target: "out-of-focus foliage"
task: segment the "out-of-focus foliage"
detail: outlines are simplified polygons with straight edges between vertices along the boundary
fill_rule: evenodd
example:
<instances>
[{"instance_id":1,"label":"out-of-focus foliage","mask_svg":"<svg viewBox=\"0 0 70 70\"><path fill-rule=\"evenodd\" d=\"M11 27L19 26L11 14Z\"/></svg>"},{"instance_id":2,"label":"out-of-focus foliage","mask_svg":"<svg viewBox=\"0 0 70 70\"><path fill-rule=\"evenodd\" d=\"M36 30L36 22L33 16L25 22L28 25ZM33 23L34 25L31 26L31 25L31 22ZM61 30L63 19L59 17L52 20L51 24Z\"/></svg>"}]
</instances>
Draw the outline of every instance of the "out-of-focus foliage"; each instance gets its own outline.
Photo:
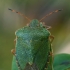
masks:
<instances>
[{"instance_id":1,"label":"out-of-focus foliage","mask_svg":"<svg viewBox=\"0 0 70 70\"><path fill-rule=\"evenodd\" d=\"M58 54L54 56L54 61L53 66L54 70L70 70L70 54Z\"/></svg>"},{"instance_id":2,"label":"out-of-focus foliage","mask_svg":"<svg viewBox=\"0 0 70 70\"><path fill-rule=\"evenodd\" d=\"M1 0L0 3L0 70L11 70L12 54L11 55L10 51L13 47L14 49L14 45L13 41L15 37L14 33L15 33L16 30L22 27L28 23L30 22L23 17L19 15L8 10L8 8L14 9L18 11L19 11L27 16L31 19L32 19L36 18L40 20L41 18L50 12L51 12L57 9L63 9L63 11L56 13L55 13L52 15L48 17L43 20L41 20L47 24L45 25L49 25L52 26L52 29L50 30L52 34L53 34L55 38L54 37L53 45L54 53L56 53L65 52L68 47L70 50L70 43L69 45L70 41L70 0L8 0L4 1L6 0ZM70 51L66 51L69 53L70 53Z\"/></svg>"}]
</instances>

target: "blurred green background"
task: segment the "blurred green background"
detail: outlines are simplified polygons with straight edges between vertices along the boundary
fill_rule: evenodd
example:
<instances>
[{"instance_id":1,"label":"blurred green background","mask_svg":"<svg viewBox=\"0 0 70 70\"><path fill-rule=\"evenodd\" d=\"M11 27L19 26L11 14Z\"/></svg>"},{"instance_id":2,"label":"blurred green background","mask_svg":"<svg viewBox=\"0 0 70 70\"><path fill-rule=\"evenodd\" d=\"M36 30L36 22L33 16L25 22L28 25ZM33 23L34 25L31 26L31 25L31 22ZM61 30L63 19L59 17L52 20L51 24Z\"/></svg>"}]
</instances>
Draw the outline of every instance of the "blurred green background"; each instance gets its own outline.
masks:
<instances>
[{"instance_id":1,"label":"blurred green background","mask_svg":"<svg viewBox=\"0 0 70 70\"><path fill-rule=\"evenodd\" d=\"M44 19L43 22L47 23L45 24L52 27L51 31L50 29L51 34L55 37L53 43L53 47L52 45L54 53L54 54L61 53L70 53L70 0L0 0L0 70L11 70L12 55L10 51L11 51L11 49L15 47L14 44L13 40L15 39L15 31L20 28L24 26L28 23L30 22L23 17L19 15L8 10L8 8L10 8L18 11L24 14L30 18L30 19L34 19L35 18L39 20L44 16L49 13L55 10L59 9L63 9L63 11L56 13L55 13L52 15Z\"/></svg>"}]
</instances>

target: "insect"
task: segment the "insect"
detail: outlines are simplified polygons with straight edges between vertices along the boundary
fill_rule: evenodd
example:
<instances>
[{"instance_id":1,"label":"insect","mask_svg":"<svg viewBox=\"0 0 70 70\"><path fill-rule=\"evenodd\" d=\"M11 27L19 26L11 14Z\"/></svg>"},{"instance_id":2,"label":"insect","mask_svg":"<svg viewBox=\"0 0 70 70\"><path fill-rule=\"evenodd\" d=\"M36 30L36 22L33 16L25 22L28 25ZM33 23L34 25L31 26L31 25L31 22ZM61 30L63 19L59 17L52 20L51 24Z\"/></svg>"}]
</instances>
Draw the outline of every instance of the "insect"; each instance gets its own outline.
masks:
<instances>
[{"instance_id":1,"label":"insect","mask_svg":"<svg viewBox=\"0 0 70 70\"><path fill-rule=\"evenodd\" d=\"M12 64L12 70L53 70L53 54L51 44L54 38L49 31L50 27L49 26L45 26L43 22L41 22L41 21L52 14L57 12L62 10L56 10L48 14L40 20L35 19L31 20L27 17L19 12L15 11L16 10L8 9L11 10L13 12L15 12L21 15L27 19L29 22L30 20L30 24L29 24L26 26L17 30L15 33L16 36L15 43L16 41L15 45L15 49L14 49L10 51L14 54Z\"/></svg>"}]
</instances>

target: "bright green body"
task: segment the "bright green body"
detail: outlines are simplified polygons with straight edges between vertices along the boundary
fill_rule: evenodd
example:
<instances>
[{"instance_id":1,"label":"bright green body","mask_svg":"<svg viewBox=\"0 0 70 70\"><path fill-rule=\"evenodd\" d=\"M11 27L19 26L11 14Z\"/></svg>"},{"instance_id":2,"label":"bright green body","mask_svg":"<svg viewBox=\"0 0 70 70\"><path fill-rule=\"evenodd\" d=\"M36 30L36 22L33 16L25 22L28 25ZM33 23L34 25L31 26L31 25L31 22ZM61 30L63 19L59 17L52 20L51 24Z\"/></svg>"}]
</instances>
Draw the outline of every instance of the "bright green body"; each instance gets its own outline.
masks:
<instances>
[{"instance_id":1,"label":"bright green body","mask_svg":"<svg viewBox=\"0 0 70 70\"><path fill-rule=\"evenodd\" d=\"M41 24L38 20L34 19L36 20L32 20L30 24L28 25L30 26L27 26L16 31L16 37L17 35L16 42L16 58L17 58L21 68L21 70L54 70L52 68L52 55L51 57L50 52L52 52L50 40L49 41L50 32L44 27L42 23ZM13 57L12 70L18 70L18 68L16 64L16 60L15 57ZM47 63L48 62L50 63ZM30 69L29 68L30 66Z\"/></svg>"},{"instance_id":2,"label":"bright green body","mask_svg":"<svg viewBox=\"0 0 70 70\"><path fill-rule=\"evenodd\" d=\"M54 56L54 61L53 63L52 54L49 53L52 53L51 43L49 38L50 36L50 32L43 26L42 22L40 22L37 20L32 20L30 24L28 25L30 26L27 26L16 31L16 46L15 44L16 53L15 51L16 55L14 56L13 57L12 66L12 70L70 70L70 55L68 54L59 54Z\"/></svg>"}]
</instances>

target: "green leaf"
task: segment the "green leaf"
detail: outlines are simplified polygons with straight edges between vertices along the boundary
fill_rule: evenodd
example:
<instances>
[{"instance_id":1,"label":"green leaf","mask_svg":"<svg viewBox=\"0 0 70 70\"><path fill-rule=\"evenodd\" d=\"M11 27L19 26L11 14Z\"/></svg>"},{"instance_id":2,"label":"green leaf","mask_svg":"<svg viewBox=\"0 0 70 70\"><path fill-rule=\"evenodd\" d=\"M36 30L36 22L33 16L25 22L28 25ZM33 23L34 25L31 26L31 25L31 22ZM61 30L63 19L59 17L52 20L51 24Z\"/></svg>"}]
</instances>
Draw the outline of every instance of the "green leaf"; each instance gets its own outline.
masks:
<instances>
[{"instance_id":1,"label":"green leaf","mask_svg":"<svg viewBox=\"0 0 70 70\"><path fill-rule=\"evenodd\" d=\"M70 54L58 54L54 56L54 63L53 64L54 70L70 70Z\"/></svg>"}]
</instances>

